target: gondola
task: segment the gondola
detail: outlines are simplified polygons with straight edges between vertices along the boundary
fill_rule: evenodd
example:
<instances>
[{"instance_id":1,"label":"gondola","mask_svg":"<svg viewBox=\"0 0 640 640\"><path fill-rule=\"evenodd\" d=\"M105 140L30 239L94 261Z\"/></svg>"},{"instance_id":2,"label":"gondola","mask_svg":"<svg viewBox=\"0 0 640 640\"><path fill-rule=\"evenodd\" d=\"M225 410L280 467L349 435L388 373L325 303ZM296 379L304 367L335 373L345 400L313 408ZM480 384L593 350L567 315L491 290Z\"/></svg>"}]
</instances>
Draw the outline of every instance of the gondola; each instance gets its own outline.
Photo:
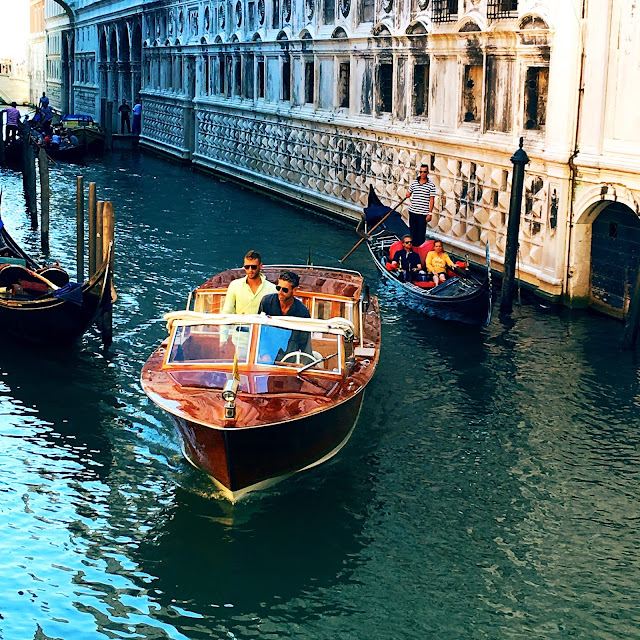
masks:
<instances>
[{"instance_id":1,"label":"gondola","mask_svg":"<svg viewBox=\"0 0 640 640\"><path fill-rule=\"evenodd\" d=\"M63 126L78 139L80 147L92 151L103 151L105 143L105 135L96 124L91 115L81 114L70 114L62 116L60 123Z\"/></svg>"},{"instance_id":2,"label":"gondola","mask_svg":"<svg viewBox=\"0 0 640 640\"><path fill-rule=\"evenodd\" d=\"M275 282L283 267L295 271L301 279L295 295L309 308L312 318L275 317L260 315L225 315L220 312L229 282L245 275L240 269L225 271L205 282L190 295L186 310L166 314L170 334L146 362L141 373L141 387L150 399L173 419L184 455L192 464L208 473L231 502L295 473L317 465L335 455L346 443L355 425L362 403L364 391L376 368L380 349L380 322L377 299L369 295L359 272L304 266L286 267L270 266L262 269L268 279Z\"/></svg>"},{"instance_id":3,"label":"gondola","mask_svg":"<svg viewBox=\"0 0 640 640\"><path fill-rule=\"evenodd\" d=\"M84 146L79 143L79 141L73 141L67 138L63 138L59 145L55 145L50 143L45 145L46 152L53 158L57 160L74 164L80 164L84 161L86 150Z\"/></svg>"},{"instance_id":4,"label":"gondola","mask_svg":"<svg viewBox=\"0 0 640 640\"><path fill-rule=\"evenodd\" d=\"M401 273L391 268L392 254L402 247L401 236L410 231L398 213L381 204L372 186L370 188L368 205L364 212L364 235L367 241L367 245L376 266L385 280L393 286L400 294L399 299L420 312L446 320L477 326L487 326L491 320L492 298L492 285L489 250L486 245L486 267L476 274L472 271L468 262L450 254L456 266L455 271L448 271L448 279L437 286L426 277L424 281L410 282L403 281ZM422 245L414 248L420 255L423 266L427 254L433 247L433 240L429 240ZM388 218L374 230L375 225L389 214ZM373 233L368 233L366 229L371 229Z\"/></svg>"},{"instance_id":5,"label":"gondola","mask_svg":"<svg viewBox=\"0 0 640 640\"><path fill-rule=\"evenodd\" d=\"M58 265L46 267L37 263L15 242L0 219L0 340L15 340L41 345L56 346L67 345L77 340L110 309L115 298L112 283L113 249L110 245L107 257L94 275L87 281L81 284L70 281L68 273ZM103 341L111 338L103 334Z\"/></svg>"}]
</instances>

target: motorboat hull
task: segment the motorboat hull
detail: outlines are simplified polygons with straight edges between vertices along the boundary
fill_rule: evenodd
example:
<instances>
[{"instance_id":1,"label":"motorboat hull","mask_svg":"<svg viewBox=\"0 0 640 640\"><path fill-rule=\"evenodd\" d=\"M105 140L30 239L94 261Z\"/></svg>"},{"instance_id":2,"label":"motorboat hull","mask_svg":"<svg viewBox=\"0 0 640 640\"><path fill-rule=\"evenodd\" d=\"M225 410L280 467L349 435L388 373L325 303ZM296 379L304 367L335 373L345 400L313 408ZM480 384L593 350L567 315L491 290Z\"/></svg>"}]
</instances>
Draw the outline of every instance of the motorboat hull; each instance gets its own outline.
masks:
<instances>
[{"instance_id":1,"label":"motorboat hull","mask_svg":"<svg viewBox=\"0 0 640 640\"><path fill-rule=\"evenodd\" d=\"M262 426L233 428L204 425L171 414L177 431L184 456L196 467L208 473L229 499L237 500L250 491L267 486L298 472L326 461L338 452L347 441L358 418L364 395L364 389L360 392L339 405L323 411Z\"/></svg>"}]
</instances>

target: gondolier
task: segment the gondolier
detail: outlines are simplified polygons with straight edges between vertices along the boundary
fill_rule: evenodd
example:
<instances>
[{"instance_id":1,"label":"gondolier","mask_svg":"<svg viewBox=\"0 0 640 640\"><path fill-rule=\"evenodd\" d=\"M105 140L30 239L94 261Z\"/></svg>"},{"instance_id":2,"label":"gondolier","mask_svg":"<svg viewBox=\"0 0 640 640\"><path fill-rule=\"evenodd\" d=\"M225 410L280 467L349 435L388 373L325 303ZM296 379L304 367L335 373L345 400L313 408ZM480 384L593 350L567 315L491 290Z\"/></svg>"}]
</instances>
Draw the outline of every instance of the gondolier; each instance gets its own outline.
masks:
<instances>
[{"instance_id":1,"label":"gondolier","mask_svg":"<svg viewBox=\"0 0 640 640\"><path fill-rule=\"evenodd\" d=\"M423 163L420 168L418 177L410 184L407 196L410 198L409 217L409 223L410 231L415 247L424 243L426 236L426 225L432 218L436 189L434 183L429 180L429 167Z\"/></svg>"}]
</instances>

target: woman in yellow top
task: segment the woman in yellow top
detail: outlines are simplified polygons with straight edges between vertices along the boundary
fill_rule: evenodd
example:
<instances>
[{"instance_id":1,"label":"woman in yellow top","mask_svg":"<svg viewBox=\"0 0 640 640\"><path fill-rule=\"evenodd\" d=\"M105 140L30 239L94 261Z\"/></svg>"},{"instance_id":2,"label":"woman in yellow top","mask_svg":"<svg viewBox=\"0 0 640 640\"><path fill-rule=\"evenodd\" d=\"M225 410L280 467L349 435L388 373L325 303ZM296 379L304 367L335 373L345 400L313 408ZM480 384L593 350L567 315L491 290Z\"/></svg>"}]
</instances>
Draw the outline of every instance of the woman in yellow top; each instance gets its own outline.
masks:
<instances>
[{"instance_id":1,"label":"woman in yellow top","mask_svg":"<svg viewBox=\"0 0 640 640\"><path fill-rule=\"evenodd\" d=\"M426 259L426 266L427 272L433 276L433 280L436 285L446 280L446 270L447 266L454 267L453 263L449 256L444 252L442 242L438 240L434 244L434 250L428 253Z\"/></svg>"}]
</instances>

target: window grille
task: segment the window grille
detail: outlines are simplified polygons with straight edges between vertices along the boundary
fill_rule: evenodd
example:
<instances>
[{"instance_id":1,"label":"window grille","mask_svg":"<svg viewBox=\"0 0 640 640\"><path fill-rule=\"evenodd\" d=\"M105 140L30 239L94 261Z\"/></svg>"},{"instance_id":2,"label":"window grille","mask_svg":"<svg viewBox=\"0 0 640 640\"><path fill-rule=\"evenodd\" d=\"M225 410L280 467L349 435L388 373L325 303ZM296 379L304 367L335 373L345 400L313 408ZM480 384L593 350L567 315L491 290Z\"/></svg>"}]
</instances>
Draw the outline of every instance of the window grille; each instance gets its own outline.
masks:
<instances>
[{"instance_id":1,"label":"window grille","mask_svg":"<svg viewBox=\"0 0 640 640\"><path fill-rule=\"evenodd\" d=\"M455 22L458 18L458 0L432 0L432 19L434 23Z\"/></svg>"},{"instance_id":2,"label":"window grille","mask_svg":"<svg viewBox=\"0 0 640 640\"><path fill-rule=\"evenodd\" d=\"M518 0L488 0L487 15L488 19L491 20L515 17L517 16Z\"/></svg>"}]
</instances>

